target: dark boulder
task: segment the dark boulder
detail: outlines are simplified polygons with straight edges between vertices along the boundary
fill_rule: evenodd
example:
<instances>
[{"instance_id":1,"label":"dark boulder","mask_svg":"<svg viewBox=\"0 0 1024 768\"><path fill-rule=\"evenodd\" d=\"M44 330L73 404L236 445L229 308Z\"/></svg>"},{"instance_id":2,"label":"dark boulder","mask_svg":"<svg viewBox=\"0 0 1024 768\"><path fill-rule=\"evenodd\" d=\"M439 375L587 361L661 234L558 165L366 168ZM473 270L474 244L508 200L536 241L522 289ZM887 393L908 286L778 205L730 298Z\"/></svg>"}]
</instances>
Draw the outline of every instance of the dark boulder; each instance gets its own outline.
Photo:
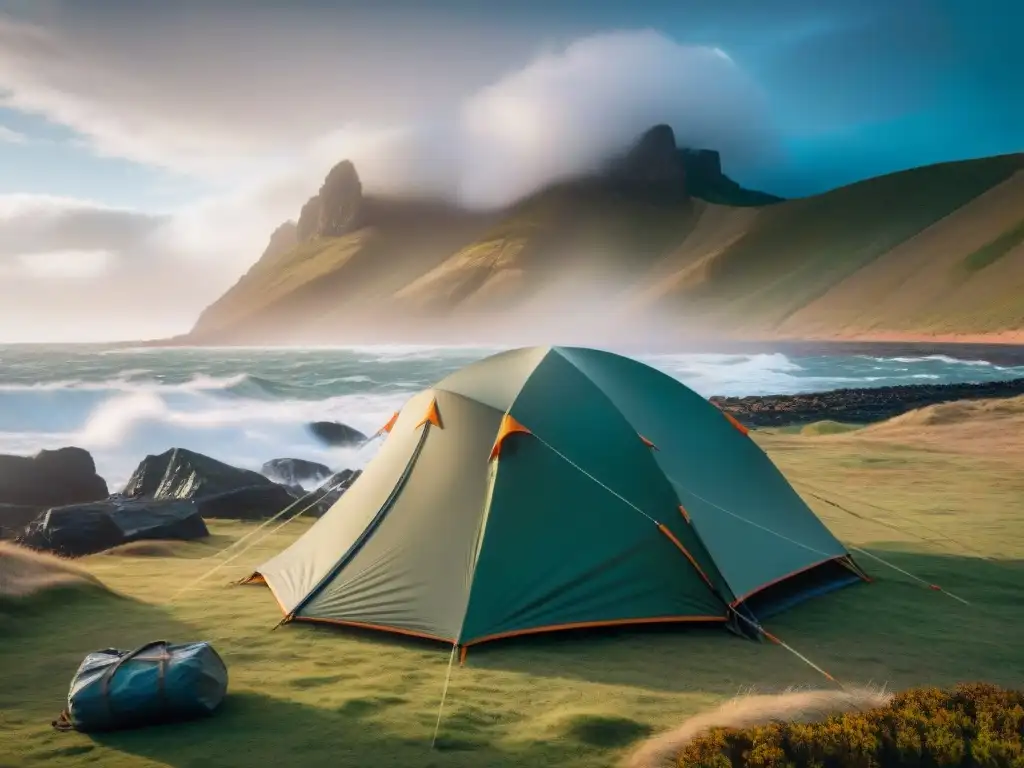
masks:
<instances>
[{"instance_id":1,"label":"dark boulder","mask_svg":"<svg viewBox=\"0 0 1024 768\"><path fill-rule=\"evenodd\" d=\"M319 517L326 513L343 494L352 486L362 473L362 470L345 469L333 475L321 484L320 488L324 490L330 489L322 496L314 494L309 497L310 501L317 499L315 506L306 513L314 517ZM304 504L309 502L304 500Z\"/></svg>"},{"instance_id":2,"label":"dark boulder","mask_svg":"<svg viewBox=\"0 0 1024 768\"><path fill-rule=\"evenodd\" d=\"M217 494L204 496L196 499L196 503L204 518L212 519L256 520L271 517L293 505L301 497L302 492L297 493L282 485L271 483L270 485L242 487ZM302 505L295 505L291 511L298 512Z\"/></svg>"},{"instance_id":3,"label":"dark boulder","mask_svg":"<svg viewBox=\"0 0 1024 768\"><path fill-rule=\"evenodd\" d=\"M250 487L280 487L259 472L238 468L186 449L174 448L161 454L148 456L142 461L126 484L123 495L130 498L179 499L198 499Z\"/></svg>"},{"instance_id":4,"label":"dark boulder","mask_svg":"<svg viewBox=\"0 0 1024 768\"><path fill-rule=\"evenodd\" d=\"M147 456L130 478L124 490L124 496L132 498L171 499L186 499L196 502L204 518L215 518L248 520L272 516L292 504L301 494L256 472L235 467L189 450L177 448L156 456Z\"/></svg>"},{"instance_id":5,"label":"dark boulder","mask_svg":"<svg viewBox=\"0 0 1024 768\"><path fill-rule=\"evenodd\" d=\"M308 427L312 434L327 445L339 447L352 447L360 445L368 440L367 436L358 430L340 422L333 422L322 421L310 423Z\"/></svg>"},{"instance_id":6,"label":"dark boulder","mask_svg":"<svg viewBox=\"0 0 1024 768\"><path fill-rule=\"evenodd\" d=\"M17 537L29 523L36 519L43 510L39 507L8 504L0 504L0 539L12 539Z\"/></svg>"},{"instance_id":7,"label":"dark boulder","mask_svg":"<svg viewBox=\"0 0 1024 768\"><path fill-rule=\"evenodd\" d=\"M331 475L330 468L325 465L307 460L291 458L279 458L266 462L262 467L261 471L263 475L276 482L292 486L308 481L319 481Z\"/></svg>"},{"instance_id":8,"label":"dark boulder","mask_svg":"<svg viewBox=\"0 0 1024 768\"><path fill-rule=\"evenodd\" d=\"M0 455L0 503L19 506L34 507L41 511L51 507L94 501L107 498L109 492L105 480L97 475L95 464L91 455L83 449L75 447L65 447L54 450L44 450L32 457L5 455Z\"/></svg>"},{"instance_id":9,"label":"dark boulder","mask_svg":"<svg viewBox=\"0 0 1024 768\"><path fill-rule=\"evenodd\" d=\"M194 503L186 500L160 501L112 498L102 502L58 507L49 510L30 523L16 542L28 547L70 557L78 557L103 551L119 545L142 540L195 540L209 535L200 511Z\"/></svg>"}]
</instances>

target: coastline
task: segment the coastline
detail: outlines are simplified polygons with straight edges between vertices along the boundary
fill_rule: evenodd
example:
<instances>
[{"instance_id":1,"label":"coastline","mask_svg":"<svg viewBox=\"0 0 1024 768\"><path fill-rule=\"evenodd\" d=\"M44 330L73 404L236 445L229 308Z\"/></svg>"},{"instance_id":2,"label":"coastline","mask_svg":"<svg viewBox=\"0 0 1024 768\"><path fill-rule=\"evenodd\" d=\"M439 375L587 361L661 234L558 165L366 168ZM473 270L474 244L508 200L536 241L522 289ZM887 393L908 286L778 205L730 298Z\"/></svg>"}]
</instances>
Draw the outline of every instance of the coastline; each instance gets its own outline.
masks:
<instances>
[{"instance_id":1,"label":"coastline","mask_svg":"<svg viewBox=\"0 0 1024 768\"><path fill-rule=\"evenodd\" d=\"M880 422L924 407L957 401L1001 399L1024 396L1024 377L1011 380L979 383L935 384L916 384L870 388L852 388L796 394L732 397L712 396L709 400L749 428L801 426L823 421L862 425Z\"/></svg>"},{"instance_id":2,"label":"coastline","mask_svg":"<svg viewBox=\"0 0 1024 768\"><path fill-rule=\"evenodd\" d=\"M1024 328L986 333L951 333L933 334L906 332L870 332L845 334L841 333L799 336L784 334L765 337L764 342L783 341L805 343L833 342L840 343L930 344L983 345L999 345L1024 346Z\"/></svg>"}]
</instances>

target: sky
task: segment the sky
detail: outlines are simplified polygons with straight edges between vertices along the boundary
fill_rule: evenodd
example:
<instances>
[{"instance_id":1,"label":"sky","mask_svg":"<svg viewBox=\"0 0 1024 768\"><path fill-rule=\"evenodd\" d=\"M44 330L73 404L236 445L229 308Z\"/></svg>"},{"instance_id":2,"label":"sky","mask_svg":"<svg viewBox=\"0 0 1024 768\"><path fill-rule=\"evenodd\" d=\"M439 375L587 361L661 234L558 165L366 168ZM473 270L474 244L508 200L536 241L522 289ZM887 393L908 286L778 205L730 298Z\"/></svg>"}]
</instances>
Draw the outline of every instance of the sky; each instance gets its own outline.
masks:
<instances>
[{"instance_id":1,"label":"sky","mask_svg":"<svg viewBox=\"0 0 1024 768\"><path fill-rule=\"evenodd\" d=\"M296 214L336 161L351 157L370 191L435 193L472 206L499 206L555 178L585 170L656 122L669 122L682 143L721 150L725 171L744 185L788 197L812 194L878 174L928 163L1024 150L1024 50L1014 32L1024 26L1024 3L1011 0L529 0L497 4L466 0L280 0L183 0L153 4L130 0L0 0L0 342L150 338L180 333L258 258L273 228Z\"/></svg>"}]
</instances>

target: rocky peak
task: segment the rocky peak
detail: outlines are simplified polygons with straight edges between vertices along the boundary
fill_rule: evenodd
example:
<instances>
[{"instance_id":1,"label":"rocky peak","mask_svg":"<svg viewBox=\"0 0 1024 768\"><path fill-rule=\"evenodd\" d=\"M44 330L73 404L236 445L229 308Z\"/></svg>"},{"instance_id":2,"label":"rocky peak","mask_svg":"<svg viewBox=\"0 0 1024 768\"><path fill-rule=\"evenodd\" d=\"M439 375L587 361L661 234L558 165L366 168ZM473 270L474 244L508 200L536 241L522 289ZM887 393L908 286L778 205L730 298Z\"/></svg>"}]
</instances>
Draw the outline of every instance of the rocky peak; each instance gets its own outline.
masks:
<instances>
[{"instance_id":1,"label":"rocky peak","mask_svg":"<svg viewBox=\"0 0 1024 768\"><path fill-rule=\"evenodd\" d=\"M720 153L714 150L685 148L678 151L682 160L688 177L691 181L712 184L716 183L723 178Z\"/></svg>"},{"instance_id":2,"label":"rocky peak","mask_svg":"<svg viewBox=\"0 0 1024 768\"><path fill-rule=\"evenodd\" d=\"M637 190L656 193L660 196L683 197L687 196L686 171L677 148L673 129L665 124L659 124L646 131L626 154L613 163L612 174L621 183Z\"/></svg>"},{"instance_id":3,"label":"rocky peak","mask_svg":"<svg viewBox=\"0 0 1024 768\"><path fill-rule=\"evenodd\" d=\"M683 170L679 161L674 133L670 126L662 124L653 127L643 134L624 159L624 170L632 177L639 181L658 182L672 181L680 179Z\"/></svg>"},{"instance_id":4,"label":"rocky peak","mask_svg":"<svg viewBox=\"0 0 1024 768\"><path fill-rule=\"evenodd\" d=\"M309 199L301 210L296 230L297 240L304 241L319 237L338 237L354 230L360 225L363 204L362 187L358 174L351 161L344 160L333 167L327 175L317 195Z\"/></svg>"},{"instance_id":5,"label":"rocky peak","mask_svg":"<svg viewBox=\"0 0 1024 768\"><path fill-rule=\"evenodd\" d=\"M298 229L296 223L292 221L286 221L275 229L263 254L261 259L272 260L292 249L298 244L299 240L297 233Z\"/></svg>"}]
</instances>

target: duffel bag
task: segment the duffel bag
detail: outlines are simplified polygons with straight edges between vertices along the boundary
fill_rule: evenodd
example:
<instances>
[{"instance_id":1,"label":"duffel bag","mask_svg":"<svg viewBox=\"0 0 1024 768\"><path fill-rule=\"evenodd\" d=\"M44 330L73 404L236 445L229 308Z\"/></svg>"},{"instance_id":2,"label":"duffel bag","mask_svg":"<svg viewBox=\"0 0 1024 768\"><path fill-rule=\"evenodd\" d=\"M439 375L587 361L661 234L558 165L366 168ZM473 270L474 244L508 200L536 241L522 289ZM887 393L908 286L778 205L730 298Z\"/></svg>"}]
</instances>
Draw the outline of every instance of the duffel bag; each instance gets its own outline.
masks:
<instances>
[{"instance_id":1,"label":"duffel bag","mask_svg":"<svg viewBox=\"0 0 1024 768\"><path fill-rule=\"evenodd\" d=\"M214 713L226 695L228 677L225 663L207 641L174 645L164 641L154 641L132 651L108 649L89 654L80 665L71 683L66 708L52 725L58 730L105 731L192 719Z\"/></svg>"}]
</instances>

